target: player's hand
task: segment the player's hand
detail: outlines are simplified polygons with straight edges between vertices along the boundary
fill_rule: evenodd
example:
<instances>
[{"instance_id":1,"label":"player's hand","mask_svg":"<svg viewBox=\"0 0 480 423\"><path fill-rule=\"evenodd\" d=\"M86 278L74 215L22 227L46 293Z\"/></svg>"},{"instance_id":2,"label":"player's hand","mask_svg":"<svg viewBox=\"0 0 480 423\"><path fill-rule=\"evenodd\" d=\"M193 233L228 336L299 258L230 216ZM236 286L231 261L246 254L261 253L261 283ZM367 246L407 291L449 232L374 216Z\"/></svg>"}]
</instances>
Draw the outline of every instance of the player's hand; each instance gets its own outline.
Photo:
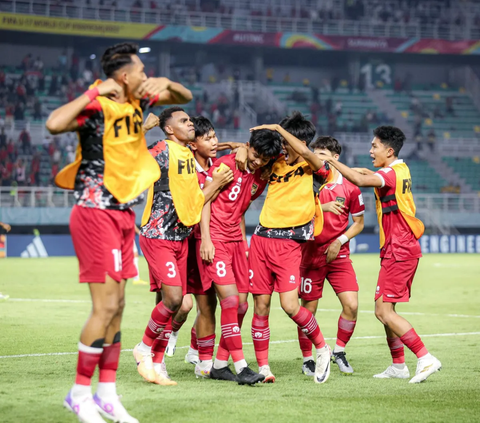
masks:
<instances>
[{"instance_id":1,"label":"player's hand","mask_svg":"<svg viewBox=\"0 0 480 423\"><path fill-rule=\"evenodd\" d=\"M238 170L242 171L242 172L246 170L247 166L247 162L248 154L247 149L245 145L243 145L239 147L237 152L235 158L236 165Z\"/></svg>"},{"instance_id":2,"label":"player's hand","mask_svg":"<svg viewBox=\"0 0 480 423\"><path fill-rule=\"evenodd\" d=\"M143 131L146 132L159 125L159 117L152 113L149 113L149 114L143 125Z\"/></svg>"},{"instance_id":3,"label":"player's hand","mask_svg":"<svg viewBox=\"0 0 480 423\"><path fill-rule=\"evenodd\" d=\"M341 246L341 242L337 239L331 243L328 247L324 254L328 255L327 256L327 263L330 263L336 259L340 250Z\"/></svg>"},{"instance_id":4,"label":"player's hand","mask_svg":"<svg viewBox=\"0 0 480 423\"><path fill-rule=\"evenodd\" d=\"M111 97L116 98L120 95L123 89L122 88L114 79L110 78L105 81L101 83L97 86L98 90L100 96L107 96Z\"/></svg>"},{"instance_id":5,"label":"player's hand","mask_svg":"<svg viewBox=\"0 0 480 423\"><path fill-rule=\"evenodd\" d=\"M215 183L220 188L221 188L234 180L233 172L230 168L226 168L219 172L215 170L212 174L213 183Z\"/></svg>"},{"instance_id":6,"label":"player's hand","mask_svg":"<svg viewBox=\"0 0 480 423\"><path fill-rule=\"evenodd\" d=\"M318 153L320 154L315 154L318 158L324 162L328 163L332 163L332 162L334 159L330 156L328 156L324 154Z\"/></svg>"},{"instance_id":7,"label":"player's hand","mask_svg":"<svg viewBox=\"0 0 480 423\"><path fill-rule=\"evenodd\" d=\"M211 240L203 240L202 238L200 249L200 255L202 259L206 262L210 264L213 263L214 258L215 254L215 248Z\"/></svg>"},{"instance_id":8,"label":"player's hand","mask_svg":"<svg viewBox=\"0 0 480 423\"><path fill-rule=\"evenodd\" d=\"M345 207L341 203L336 201L332 201L327 203L321 204L322 211L325 212L330 212L335 214L336 215L340 215L344 213L344 209Z\"/></svg>"},{"instance_id":9,"label":"player's hand","mask_svg":"<svg viewBox=\"0 0 480 423\"><path fill-rule=\"evenodd\" d=\"M252 132L258 130L267 129L265 130L277 131L277 129L279 125L277 124L263 124L265 125L261 125L251 128L250 127L250 132Z\"/></svg>"},{"instance_id":10,"label":"player's hand","mask_svg":"<svg viewBox=\"0 0 480 423\"><path fill-rule=\"evenodd\" d=\"M7 233L10 232L11 228L11 226L9 224L3 223L0 225L3 226L3 227Z\"/></svg>"},{"instance_id":11,"label":"player's hand","mask_svg":"<svg viewBox=\"0 0 480 423\"><path fill-rule=\"evenodd\" d=\"M170 79L164 77L152 78L147 79L143 84L140 89L139 93L142 98L146 95L150 97L154 97L164 91L169 90L171 83Z\"/></svg>"},{"instance_id":12,"label":"player's hand","mask_svg":"<svg viewBox=\"0 0 480 423\"><path fill-rule=\"evenodd\" d=\"M271 166L265 166L262 171L261 178L261 179L265 181L269 181L271 175L273 170L273 167Z\"/></svg>"}]
</instances>

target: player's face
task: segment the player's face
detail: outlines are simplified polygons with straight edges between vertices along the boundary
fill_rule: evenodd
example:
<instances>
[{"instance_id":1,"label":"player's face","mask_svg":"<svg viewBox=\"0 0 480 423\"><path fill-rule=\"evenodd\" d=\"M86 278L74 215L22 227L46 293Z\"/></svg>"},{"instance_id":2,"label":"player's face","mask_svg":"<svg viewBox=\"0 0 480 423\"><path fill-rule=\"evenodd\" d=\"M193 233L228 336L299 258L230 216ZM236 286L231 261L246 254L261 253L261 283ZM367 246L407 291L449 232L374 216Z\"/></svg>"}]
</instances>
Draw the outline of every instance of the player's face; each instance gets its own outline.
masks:
<instances>
[{"instance_id":1,"label":"player's face","mask_svg":"<svg viewBox=\"0 0 480 423\"><path fill-rule=\"evenodd\" d=\"M373 166L377 168L385 167L387 159L389 155L391 148L385 145L376 137L372 141L372 146L370 150L370 156L372 159Z\"/></svg>"},{"instance_id":2,"label":"player's face","mask_svg":"<svg viewBox=\"0 0 480 423\"><path fill-rule=\"evenodd\" d=\"M125 67L125 83L128 89L128 94L138 99L142 98L139 93L142 84L146 81L147 77L144 70L144 64L137 55L132 55L132 61L133 63Z\"/></svg>"},{"instance_id":3,"label":"player's face","mask_svg":"<svg viewBox=\"0 0 480 423\"><path fill-rule=\"evenodd\" d=\"M339 155L330 151L330 150L322 148L318 148L314 149L314 154L319 155L326 155L331 157L337 160L339 159Z\"/></svg>"},{"instance_id":4,"label":"player's face","mask_svg":"<svg viewBox=\"0 0 480 423\"><path fill-rule=\"evenodd\" d=\"M195 138L195 132L194 125L190 118L188 114L182 111L178 111L173 113L171 118L169 119L165 128L168 134L172 134L180 141L187 143L192 142Z\"/></svg>"},{"instance_id":5,"label":"player's face","mask_svg":"<svg viewBox=\"0 0 480 423\"><path fill-rule=\"evenodd\" d=\"M268 163L270 159L269 157L265 157L259 154L254 148L249 145L248 144L247 153L247 165L250 171L253 172L260 168L264 166Z\"/></svg>"},{"instance_id":6,"label":"player's face","mask_svg":"<svg viewBox=\"0 0 480 423\"><path fill-rule=\"evenodd\" d=\"M288 165L290 165L296 162L299 156L291 147L287 142L283 141L282 143L283 149L283 153L285 157L285 160Z\"/></svg>"},{"instance_id":7,"label":"player's face","mask_svg":"<svg viewBox=\"0 0 480 423\"><path fill-rule=\"evenodd\" d=\"M202 157L206 159L209 158L215 158L217 153L218 140L216 134L214 130L211 130L207 133L200 137L196 137L194 142L191 143L192 150L197 153Z\"/></svg>"}]
</instances>

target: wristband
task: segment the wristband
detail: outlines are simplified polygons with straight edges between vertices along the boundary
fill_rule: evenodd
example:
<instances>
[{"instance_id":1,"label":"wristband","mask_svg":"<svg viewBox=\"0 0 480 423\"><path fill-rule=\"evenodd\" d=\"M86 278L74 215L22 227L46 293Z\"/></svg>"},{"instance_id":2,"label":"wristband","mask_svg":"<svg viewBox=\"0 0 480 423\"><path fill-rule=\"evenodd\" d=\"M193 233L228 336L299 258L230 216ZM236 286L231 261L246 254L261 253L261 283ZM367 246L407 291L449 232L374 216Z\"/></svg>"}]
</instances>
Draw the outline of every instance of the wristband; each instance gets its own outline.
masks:
<instances>
[{"instance_id":1,"label":"wristband","mask_svg":"<svg viewBox=\"0 0 480 423\"><path fill-rule=\"evenodd\" d=\"M337 238L340 242L342 246L347 242L349 241L349 238L344 234L342 235L341 236Z\"/></svg>"},{"instance_id":2,"label":"wristband","mask_svg":"<svg viewBox=\"0 0 480 423\"><path fill-rule=\"evenodd\" d=\"M84 93L90 100L91 103L95 98L99 96L99 92L98 87L93 87L95 88L90 89Z\"/></svg>"}]
</instances>

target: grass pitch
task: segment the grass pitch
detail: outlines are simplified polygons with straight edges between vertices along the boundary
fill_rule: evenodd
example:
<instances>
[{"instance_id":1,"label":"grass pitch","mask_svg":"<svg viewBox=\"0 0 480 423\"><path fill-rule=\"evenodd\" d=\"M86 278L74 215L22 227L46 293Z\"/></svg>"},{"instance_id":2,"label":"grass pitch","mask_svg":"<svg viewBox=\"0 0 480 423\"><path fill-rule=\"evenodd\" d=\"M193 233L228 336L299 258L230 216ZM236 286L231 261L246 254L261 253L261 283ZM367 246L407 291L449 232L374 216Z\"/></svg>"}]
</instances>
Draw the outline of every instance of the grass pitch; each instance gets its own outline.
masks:
<instances>
[{"instance_id":1,"label":"grass pitch","mask_svg":"<svg viewBox=\"0 0 480 423\"><path fill-rule=\"evenodd\" d=\"M480 362L478 358L480 342L480 260L478 255L427 255L421 261L413 287L413 301L396 307L414 326L431 352L443 362L443 370L419 385L408 384L408 380L374 380L371 375L384 370L391 361L382 326L373 315L373 298L379 266L378 255L355 255L353 259L360 286L360 315L355 333L347 348L348 357L355 371L353 376L342 376L334 364L328 383L319 386L301 374L302 359L296 339L296 327L280 308L276 295L270 320L271 330L270 365L278 380L275 384L249 387L223 382L195 379L192 366L183 362L194 316L192 312L180 335L176 355L166 360L169 373L179 384L175 387L162 387L143 382L137 373L131 351L122 352L118 380L118 390L127 409L143 423L158 422L306 422L327 421L364 422L478 422L480 413ZM79 332L89 312L90 306L87 286L77 284L78 265L75 258L50 258L46 259L0 259L0 292L8 293L12 299L0 304L0 422L75 422L77 418L62 408L63 399L73 382ZM127 286L127 303L122 332L122 348L131 349L140 340L154 303L154 297L146 286ZM329 285L325 290L317 316L324 335L333 347L340 306ZM250 333L251 307L242 330L246 358L256 370L255 358ZM414 375L416 359L406 348L407 366ZM141 260L141 275L147 277L146 263Z\"/></svg>"}]
</instances>

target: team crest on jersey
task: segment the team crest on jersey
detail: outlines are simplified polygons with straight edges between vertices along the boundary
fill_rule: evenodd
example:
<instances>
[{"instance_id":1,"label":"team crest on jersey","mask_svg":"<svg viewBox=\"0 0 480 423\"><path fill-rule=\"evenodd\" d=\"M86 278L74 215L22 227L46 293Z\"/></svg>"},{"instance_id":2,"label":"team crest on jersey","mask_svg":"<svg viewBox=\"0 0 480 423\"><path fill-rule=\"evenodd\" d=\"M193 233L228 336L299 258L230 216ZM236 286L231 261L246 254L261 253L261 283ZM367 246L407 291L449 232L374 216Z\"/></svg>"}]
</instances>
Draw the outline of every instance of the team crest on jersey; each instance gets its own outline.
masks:
<instances>
[{"instance_id":1,"label":"team crest on jersey","mask_svg":"<svg viewBox=\"0 0 480 423\"><path fill-rule=\"evenodd\" d=\"M255 182L252 186L251 193L252 198L256 193L258 189L258 184L255 184Z\"/></svg>"}]
</instances>

